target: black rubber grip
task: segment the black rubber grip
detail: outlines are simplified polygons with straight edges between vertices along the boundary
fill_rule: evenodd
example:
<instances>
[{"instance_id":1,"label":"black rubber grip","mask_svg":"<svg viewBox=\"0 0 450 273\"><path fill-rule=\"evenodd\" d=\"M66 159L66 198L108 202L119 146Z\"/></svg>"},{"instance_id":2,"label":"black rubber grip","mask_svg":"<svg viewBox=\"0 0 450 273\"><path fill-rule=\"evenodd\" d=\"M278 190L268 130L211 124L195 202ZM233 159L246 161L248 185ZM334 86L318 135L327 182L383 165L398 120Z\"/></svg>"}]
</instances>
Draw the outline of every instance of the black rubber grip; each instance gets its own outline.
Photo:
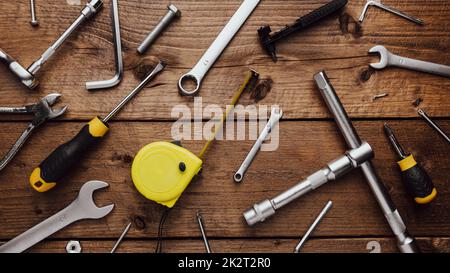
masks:
<instances>
[{"instance_id":1,"label":"black rubber grip","mask_svg":"<svg viewBox=\"0 0 450 273\"><path fill-rule=\"evenodd\" d=\"M405 184L407 188L411 195L415 198L425 198L430 196L435 188L432 181L430 177L424 169L418 164L413 167L403 172L402 173L402 177Z\"/></svg>"},{"instance_id":2,"label":"black rubber grip","mask_svg":"<svg viewBox=\"0 0 450 273\"><path fill-rule=\"evenodd\" d=\"M39 167L41 170L41 178L47 182L60 182L62 178L70 172L79 161L81 161L83 157L93 145L97 144L103 137L95 137L90 134L89 129L89 123L82 128L82 129L72 140L60 146L55 150L41 163Z\"/></svg>"},{"instance_id":3,"label":"black rubber grip","mask_svg":"<svg viewBox=\"0 0 450 273\"><path fill-rule=\"evenodd\" d=\"M298 29L309 27L309 26L334 13L338 11L345 6L349 2L346 0L334 0L329 3L319 8L304 16L297 20L296 24L298 27Z\"/></svg>"}]
</instances>

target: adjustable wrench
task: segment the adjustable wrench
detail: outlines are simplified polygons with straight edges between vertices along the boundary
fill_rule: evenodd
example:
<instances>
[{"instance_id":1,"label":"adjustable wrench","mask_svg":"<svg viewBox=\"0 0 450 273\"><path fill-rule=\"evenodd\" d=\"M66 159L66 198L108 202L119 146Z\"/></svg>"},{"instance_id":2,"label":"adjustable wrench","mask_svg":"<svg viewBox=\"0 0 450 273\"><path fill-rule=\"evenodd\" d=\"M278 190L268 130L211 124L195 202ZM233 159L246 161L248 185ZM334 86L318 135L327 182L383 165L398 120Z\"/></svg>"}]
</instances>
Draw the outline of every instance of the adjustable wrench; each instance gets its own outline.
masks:
<instances>
[{"instance_id":1,"label":"adjustable wrench","mask_svg":"<svg viewBox=\"0 0 450 273\"><path fill-rule=\"evenodd\" d=\"M445 77L450 77L450 66L443 65L439 64L412 59L400 56L393 54L387 50L384 46L378 45L369 50L369 53L378 53L380 56L380 62L369 64L372 68L380 70L389 66L394 66L407 69L414 70L437 75Z\"/></svg>"},{"instance_id":2,"label":"adjustable wrench","mask_svg":"<svg viewBox=\"0 0 450 273\"><path fill-rule=\"evenodd\" d=\"M283 115L283 111L278 108L273 108L271 112L271 116L267 124L249 153L242 164L239 169L234 176L234 180L238 183L242 181L245 173L249 167L257 153L260 149L263 143L271 132L274 127L278 124Z\"/></svg>"},{"instance_id":3,"label":"adjustable wrench","mask_svg":"<svg viewBox=\"0 0 450 273\"><path fill-rule=\"evenodd\" d=\"M50 107L57 102L61 95L56 93L45 96L40 102L35 104L22 107L0 107L0 113L9 114L34 114L35 117L7 154L0 162L0 171L9 163L26 141L34 130L41 125L47 120L56 118L64 114L68 107L66 106L62 108L54 110Z\"/></svg>"},{"instance_id":4,"label":"adjustable wrench","mask_svg":"<svg viewBox=\"0 0 450 273\"><path fill-rule=\"evenodd\" d=\"M1 246L0 247L0 253L20 253L31 247L65 227L77 221L85 219L99 219L104 217L110 213L114 208L114 204L109 205L101 208L97 207L93 200L93 193L97 190L108 187L107 182L97 181L91 181L84 184L80 190L77 198L67 207L56 214L37 225Z\"/></svg>"},{"instance_id":5,"label":"adjustable wrench","mask_svg":"<svg viewBox=\"0 0 450 273\"><path fill-rule=\"evenodd\" d=\"M192 70L184 75L179 80L178 85L181 95L188 96L195 96L199 91L201 83L204 77L209 70L221 54L225 48L233 38L259 3L261 0L244 0L244 1L236 12L205 53ZM196 86L193 90L188 90L184 88L184 85L189 79L194 81Z\"/></svg>"}]
</instances>

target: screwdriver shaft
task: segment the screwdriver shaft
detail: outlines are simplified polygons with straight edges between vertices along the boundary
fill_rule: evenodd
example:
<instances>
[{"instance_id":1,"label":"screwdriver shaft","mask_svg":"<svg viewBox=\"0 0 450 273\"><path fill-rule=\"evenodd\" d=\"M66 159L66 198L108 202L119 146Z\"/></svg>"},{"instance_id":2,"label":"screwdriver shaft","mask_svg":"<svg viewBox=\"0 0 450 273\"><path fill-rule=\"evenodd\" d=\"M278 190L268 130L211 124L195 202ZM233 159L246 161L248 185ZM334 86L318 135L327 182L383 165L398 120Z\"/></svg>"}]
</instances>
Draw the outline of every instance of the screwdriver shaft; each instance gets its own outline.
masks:
<instances>
[{"instance_id":1,"label":"screwdriver shaft","mask_svg":"<svg viewBox=\"0 0 450 273\"><path fill-rule=\"evenodd\" d=\"M103 123L108 123L108 121L115 117L120 110L135 96L152 80L156 77L158 73L162 71L165 67L165 63L164 62L160 62L154 69L150 74L148 74L146 78L129 94L103 119Z\"/></svg>"}]
</instances>

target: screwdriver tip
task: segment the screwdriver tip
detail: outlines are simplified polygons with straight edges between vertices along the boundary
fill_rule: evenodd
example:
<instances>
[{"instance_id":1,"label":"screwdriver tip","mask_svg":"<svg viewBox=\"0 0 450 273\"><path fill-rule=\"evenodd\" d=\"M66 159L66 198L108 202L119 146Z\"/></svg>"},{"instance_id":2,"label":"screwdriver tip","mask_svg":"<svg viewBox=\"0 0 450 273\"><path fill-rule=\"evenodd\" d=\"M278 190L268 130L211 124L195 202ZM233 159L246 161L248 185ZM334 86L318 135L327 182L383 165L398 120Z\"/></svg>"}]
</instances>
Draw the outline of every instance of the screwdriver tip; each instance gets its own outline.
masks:
<instances>
[{"instance_id":1,"label":"screwdriver tip","mask_svg":"<svg viewBox=\"0 0 450 273\"><path fill-rule=\"evenodd\" d=\"M389 136L393 135L393 131L392 130L387 123L384 123L384 127L385 133Z\"/></svg>"}]
</instances>

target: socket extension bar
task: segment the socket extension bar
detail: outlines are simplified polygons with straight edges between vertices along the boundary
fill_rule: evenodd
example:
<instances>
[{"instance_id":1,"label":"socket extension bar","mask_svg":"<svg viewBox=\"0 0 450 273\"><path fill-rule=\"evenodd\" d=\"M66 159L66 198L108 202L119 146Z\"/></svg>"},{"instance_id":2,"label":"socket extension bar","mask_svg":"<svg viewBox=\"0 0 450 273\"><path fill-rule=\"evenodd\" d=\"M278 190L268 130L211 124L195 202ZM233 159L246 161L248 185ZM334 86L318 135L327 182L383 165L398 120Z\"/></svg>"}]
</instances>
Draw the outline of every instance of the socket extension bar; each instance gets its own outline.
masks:
<instances>
[{"instance_id":1,"label":"socket extension bar","mask_svg":"<svg viewBox=\"0 0 450 273\"><path fill-rule=\"evenodd\" d=\"M103 4L102 0L91 0L81 11L80 15L52 45L43 53L41 57L37 60L27 69L10 56L7 53L0 49L0 61L6 64L10 70L24 85L30 89L34 89L39 85L39 81L35 77L36 73L40 70L44 63L48 61L62 44L63 44L72 33L79 28L82 23L91 18L102 8Z\"/></svg>"},{"instance_id":2,"label":"socket extension bar","mask_svg":"<svg viewBox=\"0 0 450 273\"><path fill-rule=\"evenodd\" d=\"M329 164L324 168L314 173L305 180L301 182L270 200L266 200L254 205L252 209L250 209L244 213L244 217L249 225L251 226L259 222L262 222L274 214L279 209L290 203L296 199L310 192L331 181L333 181L345 175L373 157L373 151L371 147L368 143L363 143L357 148L350 150L344 155Z\"/></svg>"},{"instance_id":3,"label":"socket extension bar","mask_svg":"<svg viewBox=\"0 0 450 273\"><path fill-rule=\"evenodd\" d=\"M367 161L360 166L366 179L393 233L397 238L399 250L403 253L415 253L420 252L414 238L409 235L406 227L387 190L378 175L371 161ZM361 144L361 140L354 127L333 87L324 71L314 75L314 79L318 88L330 111L334 117L339 128L347 143L350 148L358 148Z\"/></svg>"}]
</instances>

